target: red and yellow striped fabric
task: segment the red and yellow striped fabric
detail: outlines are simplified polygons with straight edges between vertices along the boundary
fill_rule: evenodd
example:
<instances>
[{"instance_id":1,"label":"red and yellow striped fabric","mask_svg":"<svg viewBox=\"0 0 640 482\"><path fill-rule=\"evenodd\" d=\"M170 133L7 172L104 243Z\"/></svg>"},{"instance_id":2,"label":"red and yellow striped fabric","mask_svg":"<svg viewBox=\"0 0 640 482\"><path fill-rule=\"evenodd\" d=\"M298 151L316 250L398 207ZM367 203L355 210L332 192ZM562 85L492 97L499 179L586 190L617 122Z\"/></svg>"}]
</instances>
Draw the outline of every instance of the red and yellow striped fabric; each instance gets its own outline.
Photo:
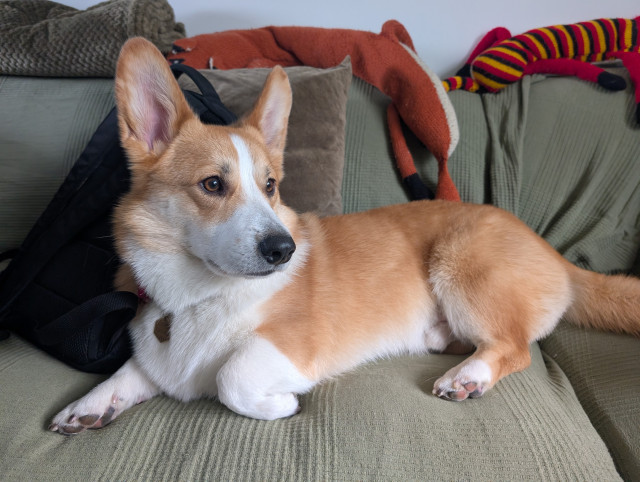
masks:
<instances>
[{"instance_id":1,"label":"red and yellow striped fabric","mask_svg":"<svg viewBox=\"0 0 640 482\"><path fill-rule=\"evenodd\" d=\"M632 19L615 18L613 19L601 19L568 25L560 25L535 29L503 41L481 53L471 64L472 77L482 88L491 92L495 92L516 81L526 74L526 66L538 60L569 59L591 62L605 60L614 52L640 52L640 42L638 30L638 18Z\"/></svg>"}]
</instances>

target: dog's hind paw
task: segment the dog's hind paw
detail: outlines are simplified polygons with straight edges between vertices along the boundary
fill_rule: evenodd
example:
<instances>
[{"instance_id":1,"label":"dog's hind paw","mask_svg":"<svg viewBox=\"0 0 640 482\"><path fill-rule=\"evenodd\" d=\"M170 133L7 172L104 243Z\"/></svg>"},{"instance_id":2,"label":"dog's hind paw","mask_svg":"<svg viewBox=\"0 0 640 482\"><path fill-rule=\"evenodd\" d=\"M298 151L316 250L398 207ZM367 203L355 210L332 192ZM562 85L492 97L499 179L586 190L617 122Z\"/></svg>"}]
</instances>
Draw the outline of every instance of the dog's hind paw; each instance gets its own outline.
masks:
<instances>
[{"instance_id":1,"label":"dog's hind paw","mask_svg":"<svg viewBox=\"0 0 640 482\"><path fill-rule=\"evenodd\" d=\"M436 383L434 387L433 393L440 398L453 401L462 401L468 398L477 398L483 395L486 390L485 386L472 381L463 384L456 382L449 384Z\"/></svg>"},{"instance_id":2,"label":"dog's hind paw","mask_svg":"<svg viewBox=\"0 0 640 482\"><path fill-rule=\"evenodd\" d=\"M477 398L482 396L491 386L491 371L488 365L484 362L480 360L466 360L465 362L451 369L443 376L436 381L433 390L433 394L445 400L458 401L462 401L468 398Z\"/></svg>"}]
</instances>

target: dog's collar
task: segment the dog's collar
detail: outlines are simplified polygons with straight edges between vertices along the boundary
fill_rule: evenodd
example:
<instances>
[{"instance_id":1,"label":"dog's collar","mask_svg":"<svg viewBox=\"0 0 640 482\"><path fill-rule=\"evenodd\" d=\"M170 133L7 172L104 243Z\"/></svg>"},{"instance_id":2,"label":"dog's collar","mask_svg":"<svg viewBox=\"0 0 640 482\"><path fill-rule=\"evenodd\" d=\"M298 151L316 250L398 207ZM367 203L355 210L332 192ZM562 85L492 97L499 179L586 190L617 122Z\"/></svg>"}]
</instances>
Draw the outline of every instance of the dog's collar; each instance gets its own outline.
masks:
<instances>
[{"instance_id":1,"label":"dog's collar","mask_svg":"<svg viewBox=\"0 0 640 482\"><path fill-rule=\"evenodd\" d=\"M138 298L140 303L145 304L150 303L151 299L148 295L143 287L139 287L137 293Z\"/></svg>"}]
</instances>

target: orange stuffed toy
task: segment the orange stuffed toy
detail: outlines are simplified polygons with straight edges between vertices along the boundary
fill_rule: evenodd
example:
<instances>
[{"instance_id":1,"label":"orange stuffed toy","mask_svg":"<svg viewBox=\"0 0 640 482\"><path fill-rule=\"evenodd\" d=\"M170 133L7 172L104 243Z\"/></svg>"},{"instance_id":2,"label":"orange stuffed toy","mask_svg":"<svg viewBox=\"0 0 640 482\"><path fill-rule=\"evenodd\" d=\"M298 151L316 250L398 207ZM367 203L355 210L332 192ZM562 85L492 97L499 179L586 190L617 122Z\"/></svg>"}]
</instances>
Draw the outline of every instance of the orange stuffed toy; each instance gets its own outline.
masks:
<instances>
[{"instance_id":1,"label":"orange stuffed toy","mask_svg":"<svg viewBox=\"0 0 640 482\"><path fill-rule=\"evenodd\" d=\"M354 75L373 85L391 98L387 119L393 148L399 171L413 199L434 197L420 179L402 132L400 117L438 160L438 177L436 197L441 199L460 200L459 194L449 175L446 162L457 144L459 134L455 113L441 82L418 57L409 34L399 22L391 20L384 24L380 33L343 29L328 29L305 27L268 27L256 29L228 31L200 35L175 41L175 51L167 58L172 62L181 62L199 69L210 68L229 69L236 68L304 65L326 68L338 65L347 55L351 56Z\"/></svg>"}]
</instances>

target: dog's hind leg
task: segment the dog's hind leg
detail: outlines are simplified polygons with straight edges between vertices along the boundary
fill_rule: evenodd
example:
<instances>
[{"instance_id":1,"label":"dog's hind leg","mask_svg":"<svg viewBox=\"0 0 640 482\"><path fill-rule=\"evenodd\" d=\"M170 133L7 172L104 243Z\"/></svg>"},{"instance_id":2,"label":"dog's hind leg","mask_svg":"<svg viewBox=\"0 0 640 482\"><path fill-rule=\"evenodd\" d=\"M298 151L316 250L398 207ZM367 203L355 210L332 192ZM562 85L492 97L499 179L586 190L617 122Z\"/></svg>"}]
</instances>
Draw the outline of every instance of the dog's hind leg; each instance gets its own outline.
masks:
<instances>
[{"instance_id":1,"label":"dog's hind leg","mask_svg":"<svg viewBox=\"0 0 640 482\"><path fill-rule=\"evenodd\" d=\"M66 435L72 435L77 434L87 429L95 429L103 427L112 421L125 410L158 394L159 390L140 369L134 359L129 359L115 374L92 390L85 396L69 405L54 417L48 429Z\"/></svg>"},{"instance_id":2,"label":"dog's hind leg","mask_svg":"<svg viewBox=\"0 0 640 482\"><path fill-rule=\"evenodd\" d=\"M517 344L499 343L494 345L479 346L475 353L463 362L449 370L434 383L433 393L441 398L454 401L460 401L470 398L476 398L481 396L495 384L501 378L511 373L523 370L530 365L531 360L528 344Z\"/></svg>"}]
</instances>

